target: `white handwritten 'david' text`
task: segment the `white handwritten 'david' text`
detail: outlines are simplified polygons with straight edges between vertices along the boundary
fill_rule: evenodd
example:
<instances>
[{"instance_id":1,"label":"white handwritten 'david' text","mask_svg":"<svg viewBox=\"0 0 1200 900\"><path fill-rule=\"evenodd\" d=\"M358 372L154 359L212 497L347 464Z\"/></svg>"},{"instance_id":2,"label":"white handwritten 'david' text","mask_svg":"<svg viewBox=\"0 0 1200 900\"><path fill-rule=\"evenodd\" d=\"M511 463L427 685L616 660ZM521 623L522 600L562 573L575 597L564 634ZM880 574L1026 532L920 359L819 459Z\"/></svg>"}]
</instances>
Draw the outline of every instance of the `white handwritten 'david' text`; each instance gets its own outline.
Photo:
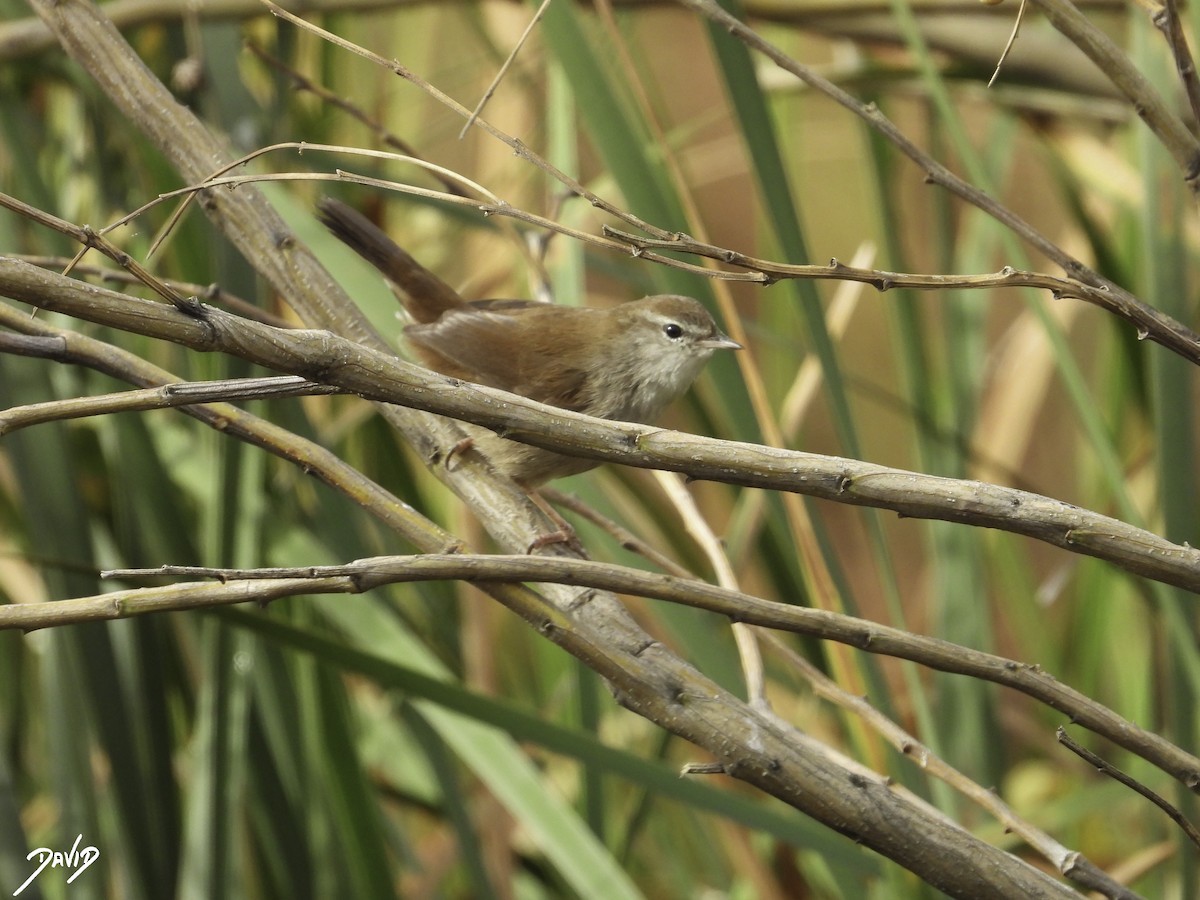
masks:
<instances>
[{"instance_id":1,"label":"white handwritten 'david' text","mask_svg":"<svg viewBox=\"0 0 1200 900\"><path fill-rule=\"evenodd\" d=\"M95 846L79 847L83 836L79 834L69 852L55 851L45 847L34 849L27 856L27 860L32 861L37 857L37 867L21 885L13 892L13 896L18 896L47 868L74 868L73 872L67 879L67 884L71 884L84 871L96 861L100 854Z\"/></svg>"}]
</instances>

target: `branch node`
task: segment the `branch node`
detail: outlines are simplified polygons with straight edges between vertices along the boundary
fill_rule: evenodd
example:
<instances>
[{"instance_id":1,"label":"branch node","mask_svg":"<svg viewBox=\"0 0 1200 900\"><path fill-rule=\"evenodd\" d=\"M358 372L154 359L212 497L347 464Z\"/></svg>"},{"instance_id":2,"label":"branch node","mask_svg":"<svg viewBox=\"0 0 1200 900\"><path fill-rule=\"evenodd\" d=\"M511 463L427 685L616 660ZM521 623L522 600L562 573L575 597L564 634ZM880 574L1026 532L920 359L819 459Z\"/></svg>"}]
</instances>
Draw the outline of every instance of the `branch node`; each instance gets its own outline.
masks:
<instances>
[{"instance_id":1,"label":"branch node","mask_svg":"<svg viewBox=\"0 0 1200 900\"><path fill-rule=\"evenodd\" d=\"M716 762L708 763L688 763L683 766L680 771L680 777L692 775L723 775L728 774L727 768L724 763Z\"/></svg>"},{"instance_id":2,"label":"branch node","mask_svg":"<svg viewBox=\"0 0 1200 900\"><path fill-rule=\"evenodd\" d=\"M659 641L652 639L648 639L632 651L632 655L636 658L640 656L652 647L656 645Z\"/></svg>"},{"instance_id":3,"label":"branch node","mask_svg":"<svg viewBox=\"0 0 1200 900\"><path fill-rule=\"evenodd\" d=\"M597 593L593 588L585 591L573 598L567 608L572 614L595 599Z\"/></svg>"}]
</instances>

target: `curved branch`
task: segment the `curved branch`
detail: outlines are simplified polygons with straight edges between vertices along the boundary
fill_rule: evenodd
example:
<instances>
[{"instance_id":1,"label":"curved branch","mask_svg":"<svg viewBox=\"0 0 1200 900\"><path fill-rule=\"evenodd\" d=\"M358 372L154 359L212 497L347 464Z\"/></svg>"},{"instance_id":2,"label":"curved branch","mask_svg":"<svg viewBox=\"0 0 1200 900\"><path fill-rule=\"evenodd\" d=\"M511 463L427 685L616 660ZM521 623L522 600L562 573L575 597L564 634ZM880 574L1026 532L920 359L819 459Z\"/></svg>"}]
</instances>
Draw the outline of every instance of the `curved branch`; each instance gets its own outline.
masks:
<instances>
[{"instance_id":1,"label":"curved branch","mask_svg":"<svg viewBox=\"0 0 1200 900\"><path fill-rule=\"evenodd\" d=\"M1065 549L1103 559L1131 572L1200 593L1200 549L1178 544L1113 518L1037 494L981 482L938 477L854 460L689 435L649 426L603 420L542 405L519 396L457 381L323 331L275 329L198 303L188 314L176 308L88 286L15 260L0 258L0 294L82 319L208 351L225 352L284 373L331 384L370 399L430 412L488 427L505 437L570 455L685 473L694 478L797 493L848 504L889 509L904 516L945 520L1023 534ZM440 449L443 459L451 447Z\"/></svg>"},{"instance_id":2,"label":"curved branch","mask_svg":"<svg viewBox=\"0 0 1200 900\"><path fill-rule=\"evenodd\" d=\"M1040 668L948 642L833 612L775 602L711 584L598 561L512 556L450 554L366 558L345 565L243 570L180 566L104 572L109 579L172 576L218 578L220 585L201 582L114 592L88 598L0 607L0 629L30 630L88 621L115 619L155 612L276 599L309 593L359 593L389 584L453 579L470 583L554 583L602 589L670 602L727 616L731 620L842 643L870 653L906 659L937 670L970 676L1005 686L1028 695L1161 768L1200 794L1200 758L1141 728L1083 694L1059 682Z\"/></svg>"}]
</instances>

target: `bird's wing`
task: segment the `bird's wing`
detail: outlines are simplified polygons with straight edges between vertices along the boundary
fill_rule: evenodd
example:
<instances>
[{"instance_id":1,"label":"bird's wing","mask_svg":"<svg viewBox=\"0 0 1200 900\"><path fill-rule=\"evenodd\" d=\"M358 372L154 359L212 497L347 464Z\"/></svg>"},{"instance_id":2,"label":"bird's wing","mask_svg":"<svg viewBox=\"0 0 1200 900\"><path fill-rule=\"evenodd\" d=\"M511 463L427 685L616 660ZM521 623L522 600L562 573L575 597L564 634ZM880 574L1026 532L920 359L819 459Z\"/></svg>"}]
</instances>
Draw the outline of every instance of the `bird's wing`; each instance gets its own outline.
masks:
<instances>
[{"instance_id":1,"label":"bird's wing","mask_svg":"<svg viewBox=\"0 0 1200 900\"><path fill-rule=\"evenodd\" d=\"M584 372L561 364L555 354L545 352L545 348L524 342L515 334L522 326L520 310L528 309L540 311L547 305L523 301L489 301L449 312L433 323L412 325L405 329L405 335L430 368L455 377L522 395L534 400L567 409L582 410L586 404Z\"/></svg>"}]
</instances>

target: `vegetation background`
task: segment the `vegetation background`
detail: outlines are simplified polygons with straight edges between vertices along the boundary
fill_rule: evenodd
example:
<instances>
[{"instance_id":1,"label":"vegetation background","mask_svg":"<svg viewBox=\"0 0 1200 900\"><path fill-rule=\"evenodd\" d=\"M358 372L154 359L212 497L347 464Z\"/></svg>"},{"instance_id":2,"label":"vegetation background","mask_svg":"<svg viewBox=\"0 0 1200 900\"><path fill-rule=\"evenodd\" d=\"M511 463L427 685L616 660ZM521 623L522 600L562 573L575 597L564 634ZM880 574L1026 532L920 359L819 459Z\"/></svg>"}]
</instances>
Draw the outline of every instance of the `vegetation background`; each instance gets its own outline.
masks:
<instances>
[{"instance_id":1,"label":"vegetation background","mask_svg":"<svg viewBox=\"0 0 1200 900\"><path fill-rule=\"evenodd\" d=\"M468 585L397 585L360 596L294 597L260 609L170 613L0 637L0 884L11 891L29 874L32 847L69 848L77 833L102 852L97 868L74 883L49 870L30 887L48 897L564 896L937 897L913 875L730 779L678 778L679 768L704 754L617 706L596 676ZM717 359L666 426L1018 487L1136 523L1179 543L1197 541L1194 367L1098 308L1021 289L889 292L837 282L721 283L555 237L454 206L357 187L299 182L266 186L273 202L386 335L398 336L394 301L376 276L320 231L310 212L316 196L333 192L370 213L421 261L470 297L531 296L547 282L558 302L601 305L668 289L709 300L748 346L738 359ZM1061 274L990 217L951 198L858 119L672 3L575 4L556 0L489 101L483 116L618 205L656 224L755 256L794 263L840 260L889 271L978 274L1008 265ZM1018 12L1012 3L744 3L740 13L774 43L887 114L911 139L1099 271L1185 323L1195 323L1196 209L1179 169L1108 79L1031 8L995 87L986 87ZM1195 750L1199 685L1195 596L1016 535L707 483L689 486L743 590L772 600L833 608L1034 664L1135 722ZM359 508L290 465L167 409L39 425L0 439L0 598L20 604L100 593L99 569L173 564L268 566L329 564L409 549ZM143 60L239 154L286 140L378 148L380 132L299 85L290 70L328 88L432 162L477 181L512 205L596 234L608 219L498 142L396 76L242 2L211 8L170 0L138 7L106 5ZM1159 810L1064 750L1054 738L1065 717L1009 690L801 639L791 645L852 693L864 693L943 759L1145 897L1196 896L1196 850ZM7 192L75 223L105 224L180 184L178 174L11 1L0 34L0 182ZM528 23L534 7L511 3L319 2L305 4L305 17L414 71L470 108L481 98ZM370 405L352 397L257 402L253 410L326 447L475 547L488 538ZM856 715L820 699L787 657L766 649L772 709L803 732L892 777L986 840L1050 868L992 818L889 746ZM558 485L707 580L718 573L652 473L609 466ZM150 263L157 275L222 288L280 316L289 311L199 213L189 213ZM746 691L727 620L706 613L633 599L638 622L727 689ZM1178 75L1147 5L1080 3L1170 102L1182 104ZM85 369L0 354L2 407L120 390L118 381ZM247 364L41 314L38 319L119 344L191 380L251 375ZM438 188L429 173L399 164L284 149L254 162L257 172L353 171ZM70 257L77 247L13 214L0 213L0 249ZM1117 747L1075 736L1195 816L1197 806L1161 772ZM593 524L572 518L593 558L650 565ZM168 214L159 207L112 237L139 260ZM805 557L818 548L832 587L815 598ZM1189 35L1200 8L1182 10Z\"/></svg>"}]
</instances>

